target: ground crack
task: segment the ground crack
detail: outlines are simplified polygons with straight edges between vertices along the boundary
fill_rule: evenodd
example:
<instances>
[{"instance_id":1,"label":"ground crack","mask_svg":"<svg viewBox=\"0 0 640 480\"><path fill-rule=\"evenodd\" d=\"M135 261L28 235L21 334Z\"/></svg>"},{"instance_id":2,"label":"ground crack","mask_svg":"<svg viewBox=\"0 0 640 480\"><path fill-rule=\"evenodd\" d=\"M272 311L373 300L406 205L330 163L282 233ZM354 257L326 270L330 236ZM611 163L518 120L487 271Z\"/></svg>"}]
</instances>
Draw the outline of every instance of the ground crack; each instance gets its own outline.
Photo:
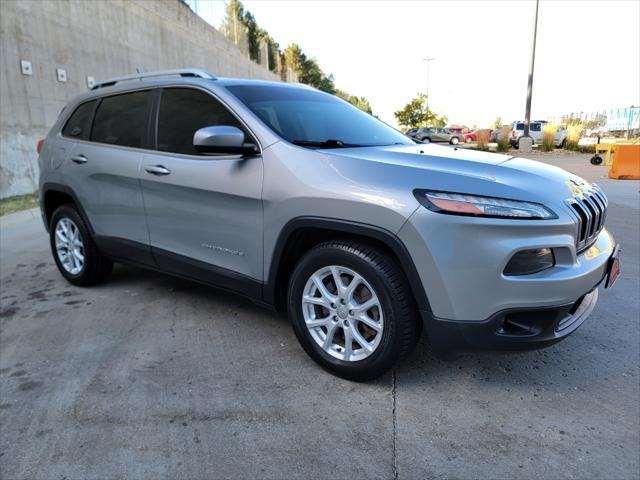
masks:
<instances>
[{"instance_id":1,"label":"ground crack","mask_svg":"<svg viewBox=\"0 0 640 480\"><path fill-rule=\"evenodd\" d=\"M398 480L397 455L396 448L397 426L396 401L396 377L395 366L391 373L392 384L391 389L392 411L392 455L393 475L393 479Z\"/></svg>"}]
</instances>

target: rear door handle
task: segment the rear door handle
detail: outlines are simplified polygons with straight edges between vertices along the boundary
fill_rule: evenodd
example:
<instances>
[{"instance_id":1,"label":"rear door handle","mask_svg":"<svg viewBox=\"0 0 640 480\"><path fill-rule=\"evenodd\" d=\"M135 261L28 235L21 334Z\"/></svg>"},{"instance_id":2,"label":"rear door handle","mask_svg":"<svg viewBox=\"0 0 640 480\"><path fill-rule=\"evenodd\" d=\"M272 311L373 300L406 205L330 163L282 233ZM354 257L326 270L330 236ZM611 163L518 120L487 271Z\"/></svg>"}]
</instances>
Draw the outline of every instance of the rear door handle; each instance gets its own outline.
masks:
<instances>
[{"instance_id":1,"label":"rear door handle","mask_svg":"<svg viewBox=\"0 0 640 480\"><path fill-rule=\"evenodd\" d=\"M79 155L71 157L71 161L75 162L73 163L82 164L87 163L88 159L83 155Z\"/></svg>"},{"instance_id":2,"label":"rear door handle","mask_svg":"<svg viewBox=\"0 0 640 480\"><path fill-rule=\"evenodd\" d=\"M169 175L171 172L170 170L161 165L150 165L144 167L145 171L149 173L154 175L159 176Z\"/></svg>"}]
</instances>

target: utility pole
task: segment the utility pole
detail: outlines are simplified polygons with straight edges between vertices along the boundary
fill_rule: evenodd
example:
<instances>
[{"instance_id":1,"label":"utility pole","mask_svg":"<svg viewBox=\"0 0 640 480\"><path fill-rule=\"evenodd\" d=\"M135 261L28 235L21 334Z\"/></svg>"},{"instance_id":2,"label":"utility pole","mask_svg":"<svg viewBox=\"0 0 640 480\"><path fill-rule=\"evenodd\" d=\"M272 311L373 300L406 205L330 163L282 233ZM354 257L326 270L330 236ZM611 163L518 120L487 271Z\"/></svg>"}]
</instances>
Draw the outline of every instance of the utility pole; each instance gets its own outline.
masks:
<instances>
[{"instance_id":1,"label":"utility pole","mask_svg":"<svg viewBox=\"0 0 640 480\"><path fill-rule=\"evenodd\" d=\"M433 58L424 58L423 61L425 61L427 66L427 74L426 95L426 104L427 116L429 113L429 65L431 61L436 60Z\"/></svg>"},{"instance_id":2,"label":"utility pole","mask_svg":"<svg viewBox=\"0 0 640 480\"><path fill-rule=\"evenodd\" d=\"M532 45L528 78L527 96L525 114L524 129L523 138L526 138L527 145L524 145L525 151L530 151L531 147L530 132L529 128L530 124L533 79L534 71L535 57L537 30L539 2L540 0L536 0Z\"/></svg>"}]
</instances>

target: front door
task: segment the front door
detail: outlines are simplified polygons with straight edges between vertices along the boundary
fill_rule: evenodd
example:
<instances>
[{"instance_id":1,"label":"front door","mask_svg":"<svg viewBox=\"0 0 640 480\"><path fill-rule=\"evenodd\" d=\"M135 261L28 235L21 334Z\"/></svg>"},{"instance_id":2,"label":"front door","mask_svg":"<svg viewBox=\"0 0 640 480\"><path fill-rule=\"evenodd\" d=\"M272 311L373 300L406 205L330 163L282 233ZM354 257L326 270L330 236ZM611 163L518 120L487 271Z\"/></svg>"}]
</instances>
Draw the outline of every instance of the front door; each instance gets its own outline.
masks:
<instances>
[{"instance_id":1,"label":"front door","mask_svg":"<svg viewBox=\"0 0 640 480\"><path fill-rule=\"evenodd\" d=\"M262 239L263 220L261 195L263 175L263 164L261 155L246 158L236 155L201 155L196 152L193 145L193 134L200 128L217 125L231 125L244 129L234 115L220 102L209 93L195 88L164 88L159 93L157 119L157 151L144 153L140 176L152 251L157 263L162 269L236 290L244 290L242 283L257 284L263 280Z\"/></svg>"}]
</instances>

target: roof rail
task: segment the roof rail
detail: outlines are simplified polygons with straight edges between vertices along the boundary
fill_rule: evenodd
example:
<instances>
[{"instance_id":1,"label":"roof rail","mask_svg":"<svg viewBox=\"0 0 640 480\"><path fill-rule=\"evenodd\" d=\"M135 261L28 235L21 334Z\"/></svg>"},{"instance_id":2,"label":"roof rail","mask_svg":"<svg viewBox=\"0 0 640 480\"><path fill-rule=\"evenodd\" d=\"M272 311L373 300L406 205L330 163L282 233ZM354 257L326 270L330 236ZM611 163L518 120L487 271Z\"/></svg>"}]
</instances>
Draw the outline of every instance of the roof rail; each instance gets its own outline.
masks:
<instances>
[{"instance_id":1,"label":"roof rail","mask_svg":"<svg viewBox=\"0 0 640 480\"><path fill-rule=\"evenodd\" d=\"M122 82L137 80L141 80L148 78L173 76L190 77L196 77L213 80L218 79L214 75L206 70L197 68L187 68L183 69L163 70L158 71L144 72L132 75L117 77L97 82L90 90L94 90L115 85Z\"/></svg>"}]
</instances>

